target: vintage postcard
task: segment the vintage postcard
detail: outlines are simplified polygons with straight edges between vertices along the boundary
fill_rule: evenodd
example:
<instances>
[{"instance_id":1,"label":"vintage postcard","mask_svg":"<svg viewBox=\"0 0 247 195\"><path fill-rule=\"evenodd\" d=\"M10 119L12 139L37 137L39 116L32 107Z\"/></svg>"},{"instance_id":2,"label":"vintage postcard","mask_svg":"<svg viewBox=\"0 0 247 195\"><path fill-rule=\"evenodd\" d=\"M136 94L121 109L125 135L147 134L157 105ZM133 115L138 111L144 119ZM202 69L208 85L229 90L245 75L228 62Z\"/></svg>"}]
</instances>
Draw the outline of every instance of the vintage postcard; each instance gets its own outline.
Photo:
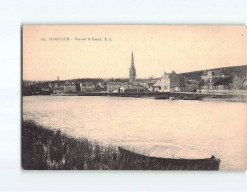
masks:
<instances>
[{"instance_id":1,"label":"vintage postcard","mask_svg":"<svg viewBox=\"0 0 247 195\"><path fill-rule=\"evenodd\" d=\"M247 26L235 25L51 25L23 25L22 31L22 168L26 170L184 170L246 170L247 165Z\"/></svg>"}]
</instances>

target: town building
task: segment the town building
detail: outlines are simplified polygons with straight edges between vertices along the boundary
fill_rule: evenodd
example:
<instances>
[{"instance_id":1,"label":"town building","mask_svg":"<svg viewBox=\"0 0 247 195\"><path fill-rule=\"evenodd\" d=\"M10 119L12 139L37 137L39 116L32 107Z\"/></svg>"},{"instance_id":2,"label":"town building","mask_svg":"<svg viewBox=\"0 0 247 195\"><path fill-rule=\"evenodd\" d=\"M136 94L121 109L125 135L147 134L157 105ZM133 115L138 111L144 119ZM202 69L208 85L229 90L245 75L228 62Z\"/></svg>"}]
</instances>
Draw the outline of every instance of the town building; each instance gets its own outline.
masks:
<instances>
[{"instance_id":1,"label":"town building","mask_svg":"<svg viewBox=\"0 0 247 195\"><path fill-rule=\"evenodd\" d=\"M137 85L139 86L134 86L135 92L137 92L142 93L147 91L148 90L143 87L144 86Z\"/></svg>"},{"instance_id":2,"label":"town building","mask_svg":"<svg viewBox=\"0 0 247 195\"><path fill-rule=\"evenodd\" d=\"M129 69L129 82L132 82L136 80L136 69L134 63L134 57L133 52L132 50L131 61L131 67Z\"/></svg>"},{"instance_id":3,"label":"town building","mask_svg":"<svg viewBox=\"0 0 247 195\"><path fill-rule=\"evenodd\" d=\"M153 85L154 87L154 91L157 92L168 92L181 91L181 87L185 84L180 80L182 80L179 75L177 75L173 70L172 73L168 73L164 72L164 73L161 77L161 79L157 80L155 84Z\"/></svg>"},{"instance_id":4,"label":"town building","mask_svg":"<svg viewBox=\"0 0 247 195\"><path fill-rule=\"evenodd\" d=\"M107 83L103 82L99 82L95 85L96 91L102 92L107 91Z\"/></svg>"},{"instance_id":5,"label":"town building","mask_svg":"<svg viewBox=\"0 0 247 195\"><path fill-rule=\"evenodd\" d=\"M208 93L227 94L238 94L239 92L239 90L242 86L241 81L242 80L233 73L231 73L229 77L229 75L222 75L222 77L215 77L207 83L206 82L204 86L200 91L203 93Z\"/></svg>"},{"instance_id":6,"label":"town building","mask_svg":"<svg viewBox=\"0 0 247 195\"><path fill-rule=\"evenodd\" d=\"M116 93L120 92L120 88L121 86L119 82L108 82L107 85L107 92L110 93Z\"/></svg>"},{"instance_id":7,"label":"town building","mask_svg":"<svg viewBox=\"0 0 247 195\"><path fill-rule=\"evenodd\" d=\"M199 86L199 82L196 80L184 78L184 85L181 90L181 91L186 92L196 92Z\"/></svg>"},{"instance_id":8,"label":"town building","mask_svg":"<svg viewBox=\"0 0 247 195\"><path fill-rule=\"evenodd\" d=\"M122 84L119 89L120 94L121 93L132 92L140 92L142 93L146 91L144 87L140 85L135 85L128 83L124 84Z\"/></svg>"},{"instance_id":9,"label":"town building","mask_svg":"<svg viewBox=\"0 0 247 195\"><path fill-rule=\"evenodd\" d=\"M241 89L246 89L247 91L247 78L243 78L241 87L243 88Z\"/></svg>"},{"instance_id":10,"label":"town building","mask_svg":"<svg viewBox=\"0 0 247 195\"><path fill-rule=\"evenodd\" d=\"M93 84L94 83L90 83L86 82L87 83L80 83L80 91L86 92L90 92L95 91L96 88L95 87Z\"/></svg>"},{"instance_id":11,"label":"town building","mask_svg":"<svg viewBox=\"0 0 247 195\"><path fill-rule=\"evenodd\" d=\"M121 93L131 92L135 92L135 86L133 85L128 84L124 84L120 86L119 91Z\"/></svg>"},{"instance_id":12,"label":"town building","mask_svg":"<svg viewBox=\"0 0 247 195\"><path fill-rule=\"evenodd\" d=\"M64 87L64 93L76 93L77 92L76 85L72 83L68 83L70 84L65 84Z\"/></svg>"},{"instance_id":13,"label":"town building","mask_svg":"<svg viewBox=\"0 0 247 195\"><path fill-rule=\"evenodd\" d=\"M154 92L154 84L156 83L151 82L153 83L148 82L150 83L147 83L143 86L150 92Z\"/></svg>"},{"instance_id":14,"label":"town building","mask_svg":"<svg viewBox=\"0 0 247 195\"><path fill-rule=\"evenodd\" d=\"M53 87L53 93L58 94L64 93L64 85L60 85L60 83L55 83L55 85Z\"/></svg>"},{"instance_id":15,"label":"town building","mask_svg":"<svg viewBox=\"0 0 247 195\"><path fill-rule=\"evenodd\" d=\"M214 82L216 83L212 84L214 85L214 89L219 90L227 90L225 89L239 90L240 86L240 78L236 76L232 77L228 77L220 78Z\"/></svg>"},{"instance_id":16,"label":"town building","mask_svg":"<svg viewBox=\"0 0 247 195\"><path fill-rule=\"evenodd\" d=\"M205 70L202 75L201 78L205 83L204 89L205 88L210 89L214 89L214 84L219 78L223 78L229 76L221 69L219 69L214 71L210 70Z\"/></svg>"}]
</instances>

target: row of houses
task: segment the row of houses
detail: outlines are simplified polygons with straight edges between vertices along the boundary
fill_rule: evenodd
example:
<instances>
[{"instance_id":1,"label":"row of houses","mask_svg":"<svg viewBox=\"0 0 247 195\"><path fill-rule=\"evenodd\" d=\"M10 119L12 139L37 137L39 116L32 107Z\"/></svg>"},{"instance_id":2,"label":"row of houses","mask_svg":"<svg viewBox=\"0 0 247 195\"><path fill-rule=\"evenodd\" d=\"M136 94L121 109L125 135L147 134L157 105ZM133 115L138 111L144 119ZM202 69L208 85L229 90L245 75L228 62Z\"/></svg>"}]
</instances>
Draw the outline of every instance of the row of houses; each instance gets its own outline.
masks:
<instances>
[{"instance_id":1,"label":"row of houses","mask_svg":"<svg viewBox=\"0 0 247 195\"><path fill-rule=\"evenodd\" d=\"M208 92L212 91L221 92L224 90L238 90L243 88L247 88L247 78L241 79L233 73L227 74L220 69L215 71L205 70L201 76L201 80L197 80L193 79L185 78L173 71L169 73L164 72L164 73L159 79L142 81L142 80L125 83L117 82L107 82L107 92L110 93L136 92Z\"/></svg>"},{"instance_id":2,"label":"row of houses","mask_svg":"<svg viewBox=\"0 0 247 195\"><path fill-rule=\"evenodd\" d=\"M228 74L223 71L221 69L215 71L205 70L202 75L201 78L203 82L202 86L200 91L203 93L214 93L233 94L242 94L246 93L247 85L247 77L242 78L238 77L235 73L230 73Z\"/></svg>"},{"instance_id":3,"label":"row of houses","mask_svg":"<svg viewBox=\"0 0 247 195\"><path fill-rule=\"evenodd\" d=\"M141 84L142 85L151 92L183 92L185 91L190 92L194 92L197 90L199 83L198 81L185 78L186 77L182 77L175 72L173 71L170 73L163 72L165 73L158 79L153 82L149 82Z\"/></svg>"},{"instance_id":4,"label":"row of houses","mask_svg":"<svg viewBox=\"0 0 247 195\"><path fill-rule=\"evenodd\" d=\"M142 79L136 80L129 82L96 82L98 83L86 82L77 83L71 82L58 81L55 83L38 83L32 86L32 87L24 85L23 89L23 93L29 95L36 94L47 95L53 93L57 94L70 93L75 93L79 91L86 92L97 92L120 93L137 92L141 93L146 92L201 92L205 93L218 92L223 93L228 92L231 90L247 89L247 78L240 78L233 73L228 74L220 69L215 71L209 70L205 70L202 74L200 80L189 79L182 76L173 71L169 73L164 72L162 76L158 79Z\"/></svg>"},{"instance_id":5,"label":"row of houses","mask_svg":"<svg viewBox=\"0 0 247 195\"><path fill-rule=\"evenodd\" d=\"M143 93L144 92L148 92L148 89L143 86L139 83L135 82L130 83L128 82L108 82L107 85L107 92L110 93L122 93L135 92L139 92Z\"/></svg>"},{"instance_id":6,"label":"row of houses","mask_svg":"<svg viewBox=\"0 0 247 195\"><path fill-rule=\"evenodd\" d=\"M96 84L90 83L92 82L76 83L71 82L73 83L66 82L68 83L62 84L56 83L52 88L53 93L58 93L56 94L63 93L76 93L77 91L88 92L95 92L106 91L106 83L100 82Z\"/></svg>"},{"instance_id":7,"label":"row of houses","mask_svg":"<svg viewBox=\"0 0 247 195\"><path fill-rule=\"evenodd\" d=\"M226 73L221 69L214 71L209 70L205 70L202 75L201 78L203 82L203 86L202 88L211 90L220 89L239 89L245 85L245 80L247 79L240 79L238 76L233 73L226 74L228 73Z\"/></svg>"},{"instance_id":8,"label":"row of houses","mask_svg":"<svg viewBox=\"0 0 247 195\"><path fill-rule=\"evenodd\" d=\"M22 90L24 95L49 95L53 93L56 94L71 93L75 93L79 91L87 92L100 91L106 91L106 83L100 83L94 84L89 82L81 83L67 82L69 81L63 82L65 81L56 81L58 82L50 83L52 82L42 83L36 83L33 85L25 85L25 82L22 86Z\"/></svg>"},{"instance_id":9,"label":"row of houses","mask_svg":"<svg viewBox=\"0 0 247 195\"><path fill-rule=\"evenodd\" d=\"M161 92L168 92L166 91L175 92L205 92L216 91L216 92L227 90L236 90L243 89L247 88L247 78L240 79L238 76L233 73L228 74L223 71L220 68L219 70L213 71L209 70L205 70L201 76L201 80L194 80L183 77L182 77L174 72L168 73L165 72L157 82L153 85L154 89L154 91Z\"/></svg>"}]
</instances>

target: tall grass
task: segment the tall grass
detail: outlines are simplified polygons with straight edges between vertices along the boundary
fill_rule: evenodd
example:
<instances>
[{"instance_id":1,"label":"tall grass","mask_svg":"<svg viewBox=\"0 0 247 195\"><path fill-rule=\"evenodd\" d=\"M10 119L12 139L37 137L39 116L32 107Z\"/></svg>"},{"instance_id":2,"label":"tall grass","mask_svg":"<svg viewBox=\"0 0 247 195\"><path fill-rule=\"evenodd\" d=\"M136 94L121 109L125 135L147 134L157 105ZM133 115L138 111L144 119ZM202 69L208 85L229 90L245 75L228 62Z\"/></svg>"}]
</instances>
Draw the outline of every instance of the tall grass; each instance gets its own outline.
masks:
<instances>
[{"instance_id":1,"label":"tall grass","mask_svg":"<svg viewBox=\"0 0 247 195\"><path fill-rule=\"evenodd\" d=\"M90 141L85 138L74 138L64 134L59 130L54 131L36 124L35 122L31 121L22 121L22 165L23 169L39 170L54 169L62 169L69 170L73 169L88 170L96 170L105 169L103 170L119 169L119 153L117 148L113 146L103 146L95 141Z\"/></svg>"}]
</instances>

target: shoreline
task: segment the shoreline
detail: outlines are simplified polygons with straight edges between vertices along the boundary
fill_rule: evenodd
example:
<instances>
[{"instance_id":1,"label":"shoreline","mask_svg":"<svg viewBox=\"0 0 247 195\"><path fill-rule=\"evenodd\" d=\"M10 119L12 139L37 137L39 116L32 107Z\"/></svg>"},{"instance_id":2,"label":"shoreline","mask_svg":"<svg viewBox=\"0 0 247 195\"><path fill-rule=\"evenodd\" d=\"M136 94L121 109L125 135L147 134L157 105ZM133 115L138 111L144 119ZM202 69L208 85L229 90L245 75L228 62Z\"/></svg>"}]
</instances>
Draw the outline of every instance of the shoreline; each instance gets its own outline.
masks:
<instances>
[{"instance_id":1,"label":"shoreline","mask_svg":"<svg viewBox=\"0 0 247 195\"><path fill-rule=\"evenodd\" d=\"M137 93L134 92L130 93L117 93L97 92L76 92L78 93L58 94L52 94L49 96L96 96L123 97L144 98L164 99L181 100L187 100L208 101L220 101L239 102L247 102L247 95L221 94L198 93L192 92L161 92L157 93L153 92Z\"/></svg>"}]
</instances>

